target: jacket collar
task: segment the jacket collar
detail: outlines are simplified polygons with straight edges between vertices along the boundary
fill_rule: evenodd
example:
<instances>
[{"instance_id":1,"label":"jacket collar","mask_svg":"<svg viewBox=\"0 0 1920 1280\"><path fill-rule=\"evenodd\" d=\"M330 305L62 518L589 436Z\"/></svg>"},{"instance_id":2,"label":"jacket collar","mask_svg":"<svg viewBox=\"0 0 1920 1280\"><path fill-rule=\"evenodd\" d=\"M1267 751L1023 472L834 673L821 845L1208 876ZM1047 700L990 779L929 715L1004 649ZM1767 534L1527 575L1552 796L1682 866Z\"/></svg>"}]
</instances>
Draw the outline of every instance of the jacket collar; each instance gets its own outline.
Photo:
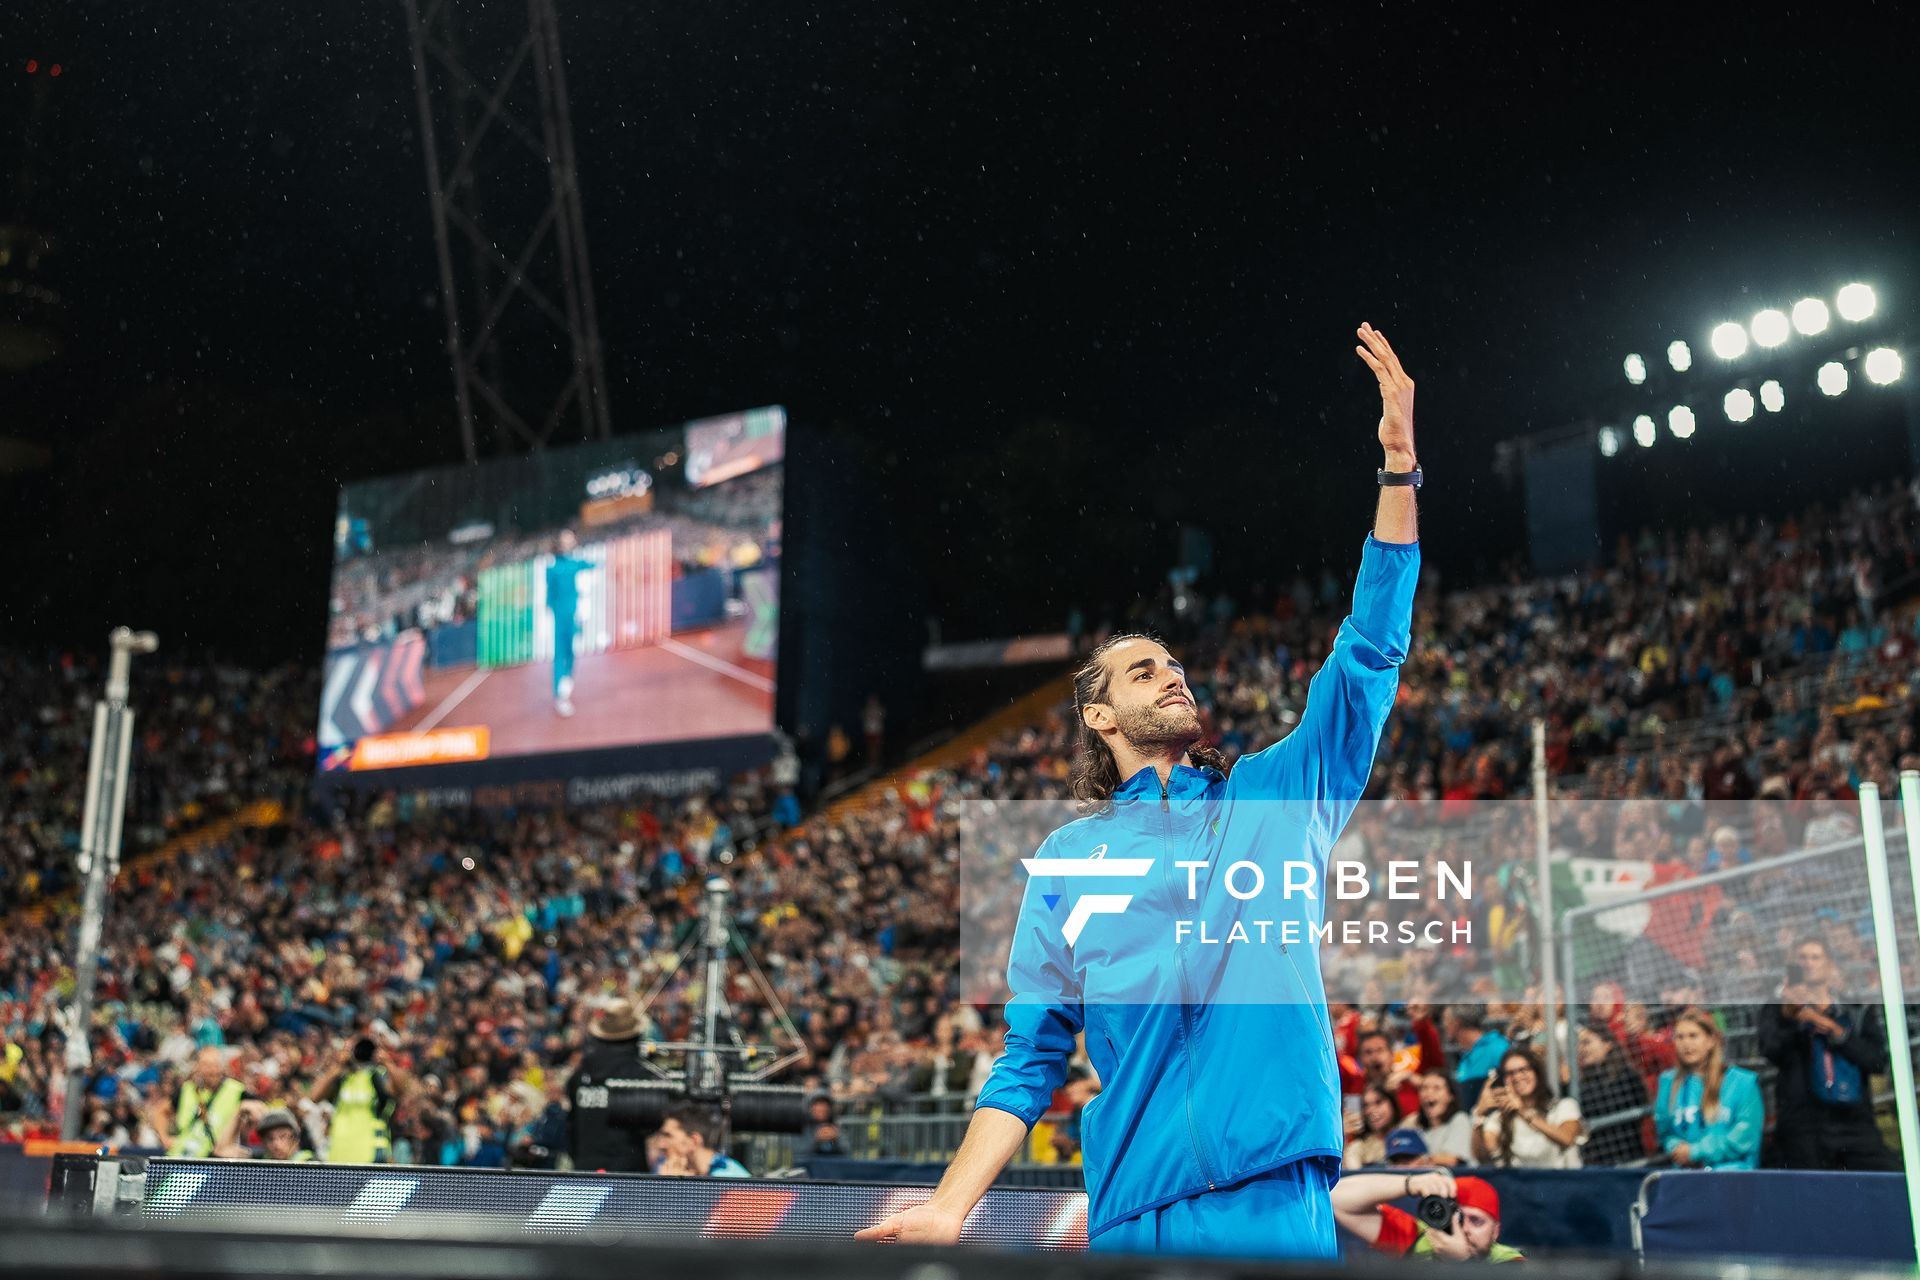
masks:
<instances>
[{"instance_id":1,"label":"jacket collar","mask_svg":"<svg viewBox=\"0 0 1920 1280\"><path fill-rule=\"evenodd\" d=\"M1166 795L1173 800L1199 795L1221 775L1216 769L1179 764L1174 766L1167 780ZM1118 787L1112 797L1116 804L1127 804L1145 801L1159 802L1162 794L1161 782L1157 771L1151 766L1144 766Z\"/></svg>"}]
</instances>

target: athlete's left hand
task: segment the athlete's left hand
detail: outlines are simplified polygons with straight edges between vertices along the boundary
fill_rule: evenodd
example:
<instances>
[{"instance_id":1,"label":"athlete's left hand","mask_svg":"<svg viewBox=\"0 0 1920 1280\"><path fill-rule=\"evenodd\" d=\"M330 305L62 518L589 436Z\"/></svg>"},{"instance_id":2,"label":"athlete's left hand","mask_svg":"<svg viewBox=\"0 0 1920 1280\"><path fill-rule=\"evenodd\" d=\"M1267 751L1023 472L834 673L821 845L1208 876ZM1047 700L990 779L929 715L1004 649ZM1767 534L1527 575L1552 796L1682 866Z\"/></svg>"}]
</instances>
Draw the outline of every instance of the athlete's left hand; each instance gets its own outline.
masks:
<instances>
[{"instance_id":1,"label":"athlete's left hand","mask_svg":"<svg viewBox=\"0 0 1920 1280\"><path fill-rule=\"evenodd\" d=\"M1355 350L1375 374L1379 383L1384 411L1377 430L1389 470L1411 470L1416 464L1413 428L1414 381L1408 376L1385 336L1369 324L1363 323L1357 332L1362 342Z\"/></svg>"}]
</instances>

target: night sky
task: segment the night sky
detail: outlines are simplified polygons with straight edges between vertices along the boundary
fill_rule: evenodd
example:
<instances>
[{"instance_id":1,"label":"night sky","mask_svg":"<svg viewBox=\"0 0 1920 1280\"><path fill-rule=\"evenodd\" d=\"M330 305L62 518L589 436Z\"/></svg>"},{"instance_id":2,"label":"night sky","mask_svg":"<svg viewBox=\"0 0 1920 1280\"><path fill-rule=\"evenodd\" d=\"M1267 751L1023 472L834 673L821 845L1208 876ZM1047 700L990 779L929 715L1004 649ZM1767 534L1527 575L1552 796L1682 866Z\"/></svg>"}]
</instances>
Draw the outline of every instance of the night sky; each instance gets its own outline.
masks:
<instances>
[{"instance_id":1,"label":"night sky","mask_svg":"<svg viewBox=\"0 0 1920 1280\"><path fill-rule=\"evenodd\" d=\"M862 466L852 558L871 541L903 544L949 639L1058 628L1070 601L1123 600L1164 576L1184 521L1213 531L1223 573L1243 580L1352 564L1371 513L1378 394L1350 347L1362 319L1387 331L1418 381L1426 554L1459 582L1520 551L1519 498L1491 472L1495 441L1576 421L1619 387L1619 358L1781 301L1864 277L1891 309L1913 298L1920 119L1911 92L1912 25L1898 5L1726 10L1713 20L1595 7L1580 19L1352 6L639 4L562 0L576 143L616 431L775 402ZM0 434L50 445L51 467L0 479L11 588L0 603L0 642L97 647L110 624L153 626L177 649L318 662L332 510L340 482L459 458L404 22L396 0L336 0L301 12L250 1L56 3L0 32L0 167L16 172L30 97L25 59L60 60L65 72L40 121L37 187L5 210L59 236L68 348L56 362L0 380Z\"/></svg>"}]
</instances>

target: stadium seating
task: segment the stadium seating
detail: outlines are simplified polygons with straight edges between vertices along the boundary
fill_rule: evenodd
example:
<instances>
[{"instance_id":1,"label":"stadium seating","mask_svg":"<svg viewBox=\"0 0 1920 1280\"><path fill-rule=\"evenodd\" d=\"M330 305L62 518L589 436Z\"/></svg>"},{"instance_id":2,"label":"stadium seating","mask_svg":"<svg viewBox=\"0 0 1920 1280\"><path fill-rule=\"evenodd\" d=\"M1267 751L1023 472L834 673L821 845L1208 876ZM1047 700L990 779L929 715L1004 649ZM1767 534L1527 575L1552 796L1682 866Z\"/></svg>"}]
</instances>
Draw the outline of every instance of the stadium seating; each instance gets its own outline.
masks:
<instances>
[{"instance_id":1,"label":"stadium seating","mask_svg":"<svg viewBox=\"0 0 1920 1280\"><path fill-rule=\"evenodd\" d=\"M208 663L151 665L135 682L139 727L126 868L112 898L86 1134L121 1143L152 1143L143 1105L173 1089L181 1063L200 1045L230 1046L235 1076L263 1100L294 1101L324 1069L341 1040L381 1025L411 1083L394 1128L408 1158L427 1163L500 1163L552 1124L591 1012L609 998L638 998L664 971L696 903L701 869L724 855L740 896L740 920L814 1055L801 1076L856 1113L903 1107L936 1076L973 1080L995 1050L991 1012L957 1004L954 804L1063 795L1074 742L1061 688L788 829L768 828L777 790L766 775L738 779L717 795L553 813L439 813L408 796L374 796L316 815L300 799L312 766L313 674L292 667L256 674ZM1799 807L1787 847L1799 848L1808 806L1917 762L1914 616L1901 595L1920 567L1914 505L1894 487L1791 518L1641 534L1596 574L1422 592L1414 648L1371 793L1394 813L1424 821L1524 791L1529 720L1547 715L1553 770L1563 790L1608 801L1776 798ZM0 767L11 788L0 836L0 1030L9 1046L0 1078L0 1133L16 1137L57 1127L60 1006L70 991L71 865L96 668L0 653ZM1277 741L1295 722L1346 601L1303 580L1192 623L1150 608L1140 621L1165 628L1188 666L1209 735L1233 757ZM687 1001L669 998L658 1032L687 1030ZM1372 1014L1342 1009L1347 1037ZM1702 855L1679 841L1667 848L1676 863Z\"/></svg>"}]
</instances>

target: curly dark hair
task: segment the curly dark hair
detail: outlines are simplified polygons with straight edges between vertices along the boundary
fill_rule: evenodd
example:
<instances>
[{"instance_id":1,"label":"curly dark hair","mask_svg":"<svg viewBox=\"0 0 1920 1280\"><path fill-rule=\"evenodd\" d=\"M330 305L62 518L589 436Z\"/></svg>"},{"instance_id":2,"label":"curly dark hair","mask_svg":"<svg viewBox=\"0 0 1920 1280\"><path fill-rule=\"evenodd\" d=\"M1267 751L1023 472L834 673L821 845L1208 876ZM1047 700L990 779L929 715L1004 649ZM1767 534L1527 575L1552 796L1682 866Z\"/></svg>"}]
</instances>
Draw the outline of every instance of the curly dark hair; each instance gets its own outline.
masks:
<instances>
[{"instance_id":1,"label":"curly dark hair","mask_svg":"<svg viewBox=\"0 0 1920 1280\"><path fill-rule=\"evenodd\" d=\"M1096 647L1073 676L1073 710L1080 743L1075 753L1069 787L1082 816L1106 810L1121 782L1117 761L1103 738L1086 726L1083 711L1088 704L1107 702L1110 680L1104 659L1117 646L1138 639L1165 646L1160 637L1147 633L1128 633L1113 636ZM1195 767L1212 767L1224 775L1231 769L1222 751L1210 745L1196 744L1188 749L1187 756Z\"/></svg>"}]
</instances>

